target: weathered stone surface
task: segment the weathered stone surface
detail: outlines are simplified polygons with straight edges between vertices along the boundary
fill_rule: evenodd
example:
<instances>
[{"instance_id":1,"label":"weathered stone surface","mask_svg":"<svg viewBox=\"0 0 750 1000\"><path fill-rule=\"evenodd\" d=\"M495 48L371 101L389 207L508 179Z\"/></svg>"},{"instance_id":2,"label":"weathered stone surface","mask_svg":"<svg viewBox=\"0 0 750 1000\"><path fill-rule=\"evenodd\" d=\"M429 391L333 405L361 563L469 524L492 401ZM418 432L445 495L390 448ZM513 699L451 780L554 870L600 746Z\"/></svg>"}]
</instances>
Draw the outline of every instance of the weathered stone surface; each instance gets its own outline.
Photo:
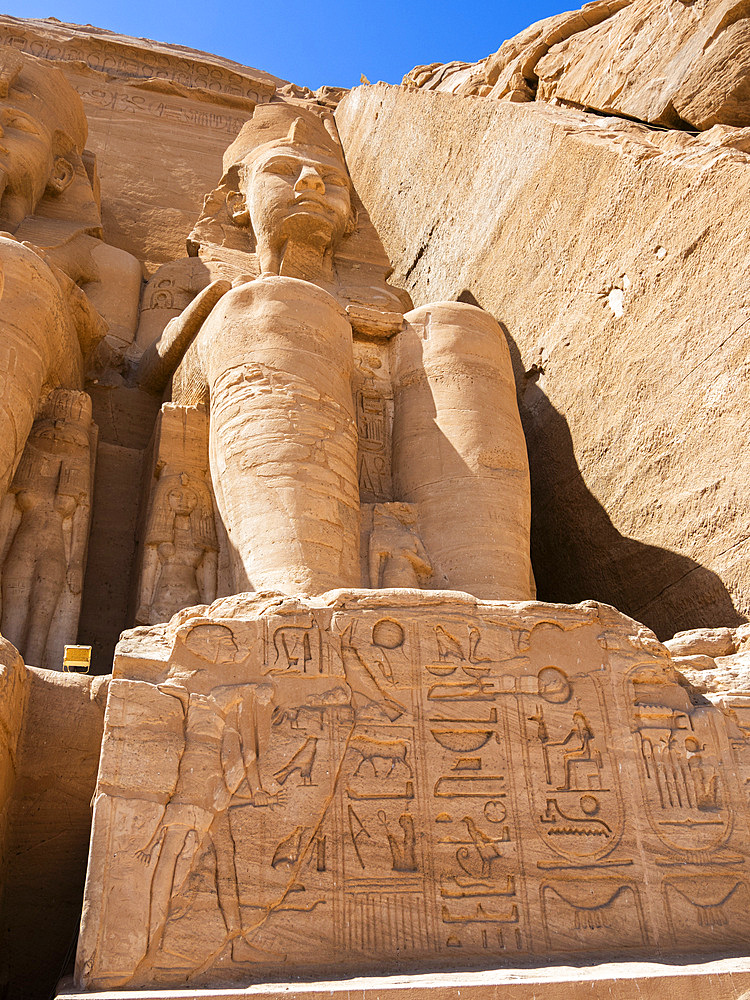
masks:
<instances>
[{"instance_id":1,"label":"weathered stone surface","mask_svg":"<svg viewBox=\"0 0 750 1000\"><path fill-rule=\"evenodd\" d=\"M8 816L18 768L17 745L23 722L24 711L28 692L28 680L23 662L17 650L8 642L0 637L0 907L2 903L3 890L7 869Z\"/></svg>"},{"instance_id":2,"label":"weathered stone surface","mask_svg":"<svg viewBox=\"0 0 750 1000\"><path fill-rule=\"evenodd\" d=\"M415 1000L427 997L431 1000L452 1000L459 993L466 1000L556 1000L563 996L569 1000L632 1000L634 990L641 1000L662 1000L666 993L675 1000L745 1000L750 979L748 959L725 959L716 961L675 965L652 962L610 962L575 968L554 965L536 969L519 968L487 971L368 977L323 981L302 986L297 982L252 985L244 988L207 990L200 995L207 1000L280 1000L290 994L303 995L311 1000L347 1000L354 990L364 1000ZM60 983L59 1000L133 1000L133 991L78 992L71 979L67 978ZM188 988L171 988L168 993L169 1000L190 1000L196 994ZM165 993L145 990L137 994L145 1000L164 1000Z\"/></svg>"},{"instance_id":3,"label":"weathered stone surface","mask_svg":"<svg viewBox=\"0 0 750 1000\"><path fill-rule=\"evenodd\" d=\"M531 27L481 64L426 68L405 88L311 91L202 53L63 24L0 18L0 623L0 889L4 889L1 995L48 996L76 923L107 682L25 667L8 640L39 666L58 666L65 642L94 646L94 670L106 671L123 626L110 695L79 951L78 983L93 988L237 984L259 979L570 960L739 953L748 947L747 839L750 720L746 632L736 626L748 609L746 440L748 303L745 219L750 131L729 125L745 120L746 8L711 0L680 10L642 0L598 2ZM639 624L600 604L531 604L529 440L535 484L535 563L545 596L605 598L675 637L670 654ZM568 103L705 129L700 139L563 108ZM614 31L631 39L613 55Z\"/></svg>"},{"instance_id":4,"label":"weathered stone surface","mask_svg":"<svg viewBox=\"0 0 750 1000\"><path fill-rule=\"evenodd\" d=\"M676 666L697 691L716 703L726 707L750 709L750 625L743 625L736 629L724 629L720 630L700 629L679 633L665 643L672 655ZM745 722L745 713L741 712L746 727L750 727L750 713Z\"/></svg>"},{"instance_id":5,"label":"weathered stone surface","mask_svg":"<svg viewBox=\"0 0 750 1000\"><path fill-rule=\"evenodd\" d=\"M27 699L17 751L16 782L8 807L7 869L0 918L0 988L16 1000L34 1000L52 994L75 935L79 919L91 823L91 804L96 782L108 678L95 678L23 667ZM0 714L8 702L0 697Z\"/></svg>"},{"instance_id":6,"label":"weathered stone surface","mask_svg":"<svg viewBox=\"0 0 750 1000\"><path fill-rule=\"evenodd\" d=\"M594 602L574 607L477 601L459 593L400 590L333 592L314 600L243 594L177 617L169 624L126 633L118 649L109 695L77 966L77 984L88 989L220 984L261 978L475 966L535 956L674 954L742 950L748 945L747 794L735 775L750 766L750 743L708 702L694 703L677 680L667 650L638 624Z\"/></svg>"},{"instance_id":7,"label":"weathered stone surface","mask_svg":"<svg viewBox=\"0 0 750 1000\"><path fill-rule=\"evenodd\" d=\"M702 131L720 123L744 128L750 124L750 16L746 4L730 0L711 0L697 4L671 0L596 0L577 11L556 15L533 25L502 45L498 52L475 64L451 63L416 68L404 78L404 85L460 95L477 95L510 101L554 101L672 127L688 126Z\"/></svg>"},{"instance_id":8,"label":"weathered stone surface","mask_svg":"<svg viewBox=\"0 0 750 1000\"><path fill-rule=\"evenodd\" d=\"M662 638L692 626L734 626L750 609L747 551L749 517L746 464L738 459L748 448L747 400L750 335L744 200L750 192L746 130L714 129L697 138L539 104L511 104L382 86L353 90L338 106L336 117L354 182L395 265L394 283L405 286L418 306L437 298L477 302L503 324L511 348L532 473L532 554L539 595L553 600L601 599L648 623Z\"/></svg>"}]
</instances>

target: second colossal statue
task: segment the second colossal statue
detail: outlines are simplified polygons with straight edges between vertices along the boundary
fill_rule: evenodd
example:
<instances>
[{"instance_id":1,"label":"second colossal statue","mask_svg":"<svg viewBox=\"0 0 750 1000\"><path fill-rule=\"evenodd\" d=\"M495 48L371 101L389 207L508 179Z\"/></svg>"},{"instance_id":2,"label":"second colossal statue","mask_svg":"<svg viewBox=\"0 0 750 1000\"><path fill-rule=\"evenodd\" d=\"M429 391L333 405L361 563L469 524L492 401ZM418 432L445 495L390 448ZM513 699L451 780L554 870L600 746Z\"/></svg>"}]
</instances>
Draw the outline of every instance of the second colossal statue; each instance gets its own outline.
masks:
<instances>
[{"instance_id":1,"label":"second colossal statue","mask_svg":"<svg viewBox=\"0 0 750 1000\"><path fill-rule=\"evenodd\" d=\"M362 222L332 117L292 104L259 106L225 154L222 183L206 200L203 215L191 238L214 279L146 351L140 365L140 384L161 392L173 375L172 395L178 403L208 403L210 468L217 508L227 533L233 592L268 589L311 594L361 585L358 439L352 391L356 339L376 341L390 361L395 404L391 461L395 495L383 499L416 505L424 548L408 576L411 585L461 589L482 597L525 599L533 595L528 550L530 506L527 462L507 344L495 320L477 307L458 302L438 303L405 313L406 304L383 279L361 278L351 260ZM405 574L388 572L387 579L403 581Z\"/></svg>"}]
</instances>

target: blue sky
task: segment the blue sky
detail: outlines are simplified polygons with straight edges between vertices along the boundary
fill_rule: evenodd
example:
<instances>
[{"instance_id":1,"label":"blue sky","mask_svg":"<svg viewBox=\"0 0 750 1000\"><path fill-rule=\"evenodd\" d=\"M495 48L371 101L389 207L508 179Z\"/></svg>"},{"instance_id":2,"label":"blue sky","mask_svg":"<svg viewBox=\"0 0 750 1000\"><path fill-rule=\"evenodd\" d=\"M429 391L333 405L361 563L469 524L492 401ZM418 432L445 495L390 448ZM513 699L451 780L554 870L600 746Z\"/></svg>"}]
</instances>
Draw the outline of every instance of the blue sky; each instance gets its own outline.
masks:
<instances>
[{"instance_id":1,"label":"blue sky","mask_svg":"<svg viewBox=\"0 0 750 1000\"><path fill-rule=\"evenodd\" d=\"M234 3L199 0L41 0L5 1L1 12L20 17L52 17L80 24L89 23L125 34L181 44L218 54L314 89L323 84L348 87L358 84L362 73L372 82L397 83L414 65L455 60L475 61L496 50L502 41L538 19L578 6L574 1L537 0L523 4L494 0L402 0L328 0L319 3L269 0Z\"/></svg>"}]
</instances>

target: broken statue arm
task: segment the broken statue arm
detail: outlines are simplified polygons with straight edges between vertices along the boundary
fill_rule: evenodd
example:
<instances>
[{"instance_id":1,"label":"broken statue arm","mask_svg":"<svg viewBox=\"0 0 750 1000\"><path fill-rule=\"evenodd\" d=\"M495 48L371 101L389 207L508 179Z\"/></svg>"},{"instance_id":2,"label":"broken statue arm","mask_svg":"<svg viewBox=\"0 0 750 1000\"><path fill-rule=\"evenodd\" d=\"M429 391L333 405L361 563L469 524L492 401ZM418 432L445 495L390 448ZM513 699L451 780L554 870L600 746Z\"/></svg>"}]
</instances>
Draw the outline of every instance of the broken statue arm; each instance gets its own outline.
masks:
<instances>
[{"instance_id":1,"label":"broken statue arm","mask_svg":"<svg viewBox=\"0 0 750 1000\"><path fill-rule=\"evenodd\" d=\"M163 391L196 335L218 301L231 287L231 282L220 278L207 286L184 310L180 315L169 321L162 334L145 352L141 360L138 376L139 383L143 388L155 392Z\"/></svg>"}]
</instances>

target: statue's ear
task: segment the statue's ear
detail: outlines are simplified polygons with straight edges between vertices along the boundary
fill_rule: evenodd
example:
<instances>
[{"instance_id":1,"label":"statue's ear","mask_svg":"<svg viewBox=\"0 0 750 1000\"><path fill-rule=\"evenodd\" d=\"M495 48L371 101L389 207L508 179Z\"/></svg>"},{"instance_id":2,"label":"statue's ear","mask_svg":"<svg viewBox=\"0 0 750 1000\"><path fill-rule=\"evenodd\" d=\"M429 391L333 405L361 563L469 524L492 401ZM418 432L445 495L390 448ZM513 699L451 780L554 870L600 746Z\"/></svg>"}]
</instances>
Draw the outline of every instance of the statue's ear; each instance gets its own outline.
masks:
<instances>
[{"instance_id":1,"label":"statue's ear","mask_svg":"<svg viewBox=\"0 0 750 1000\"><path fill-rule=\"evenodd\" d=\"M354 233L358 224L358 211L352 204L344 232L345 237Z\"/></svg>"},{"instance_id":2,"label":"statue's ear","mask_svg":"<svg viewBox=\"0 0 750 1000\"><path fill-rule=\"evenodd\" d=\"M226 203L228 212L235 224L242 226L248 226L250 222L250 215L243 194L237 190L229 190L226 194Z\"/></svg>"},{"instance_id":3,"label":"statue's ear","mask_svg":"<svg viewBox=\"0 0 750 1000\"><path fill-rule=\"evenodd\" d=\"M47 187L52 191L59 194L66 190L74 178L74 168L70 161L64 156L58 155L54 160L52 172Z\"/></svg>"}]
</instances>

